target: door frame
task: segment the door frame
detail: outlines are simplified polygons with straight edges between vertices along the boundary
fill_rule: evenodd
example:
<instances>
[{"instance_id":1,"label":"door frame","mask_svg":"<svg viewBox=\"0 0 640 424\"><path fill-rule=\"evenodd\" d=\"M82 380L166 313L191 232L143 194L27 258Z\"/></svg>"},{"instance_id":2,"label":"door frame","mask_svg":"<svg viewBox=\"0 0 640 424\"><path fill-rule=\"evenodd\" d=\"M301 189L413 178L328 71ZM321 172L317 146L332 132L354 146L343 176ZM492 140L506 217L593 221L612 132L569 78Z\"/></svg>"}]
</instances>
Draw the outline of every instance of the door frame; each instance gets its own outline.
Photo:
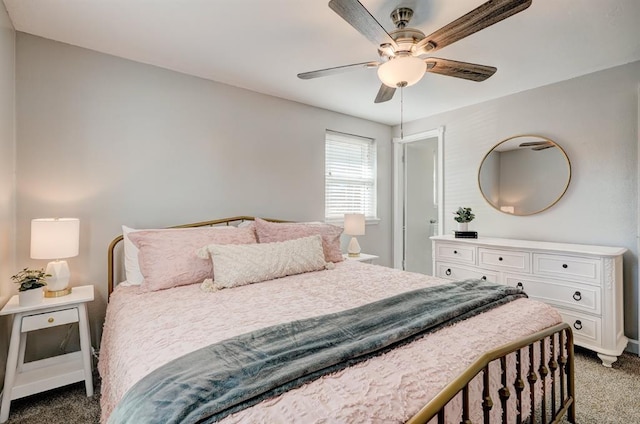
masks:
<instances>
[{"instance_id":1,"label":"door frame","mask_svg":"<svg viewBox=\"0 0 640 424\"><path fill-rule=\"evenodd\" d=\"M406 184L404 182L404 150L406 144L429 138L438 138L437 172L438 230L438 235L443 234L444 208L444 125L435 129L405 136L402 139L398 137L393 137L393 241L393 267L399 269L403 269L404 253L404 221L405 199Z\"/></svg>"}]
</instances>

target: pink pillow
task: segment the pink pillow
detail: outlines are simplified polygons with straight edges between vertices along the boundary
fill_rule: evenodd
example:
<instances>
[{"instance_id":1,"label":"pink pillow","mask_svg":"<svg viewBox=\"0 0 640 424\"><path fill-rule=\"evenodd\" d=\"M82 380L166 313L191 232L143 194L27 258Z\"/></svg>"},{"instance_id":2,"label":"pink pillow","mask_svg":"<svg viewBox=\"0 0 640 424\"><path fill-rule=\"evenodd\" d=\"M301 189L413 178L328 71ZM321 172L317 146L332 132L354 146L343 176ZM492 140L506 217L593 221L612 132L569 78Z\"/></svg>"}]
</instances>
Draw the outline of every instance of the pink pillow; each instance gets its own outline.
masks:
<instances>
[{"instance_id":1,"label":"pink pillow","mask_svg":"<svg viewBox=\"0 0 640 424\"><path fill-rule=\"evenodd\" d=\"M256 217L255 222L255 227L259 243L280 242L319 234L322 238L323 250L326 262L339 262L343 260L340 244L340 237L343 231L342 227L321 223L273 223Z\"/></svg>"},{"instance_id":2,"label":"pink pillow","mask_svg":"<svg viewBox=\"0 0 640 424\"><path fill-rule=\"evenodd\" d=\"M216 227L176 229L156 231L152 230L129 233L129 238L139 249L138 259L142 275L144 279L141 285L143 291L153 291L171 288L176 286L200 283L207 278L213 278L213 267L210 259L202 259L197 256L196 251L202 247L211 244L251 244L257 242L254 228Z\"/></svg>"}]
</instances>

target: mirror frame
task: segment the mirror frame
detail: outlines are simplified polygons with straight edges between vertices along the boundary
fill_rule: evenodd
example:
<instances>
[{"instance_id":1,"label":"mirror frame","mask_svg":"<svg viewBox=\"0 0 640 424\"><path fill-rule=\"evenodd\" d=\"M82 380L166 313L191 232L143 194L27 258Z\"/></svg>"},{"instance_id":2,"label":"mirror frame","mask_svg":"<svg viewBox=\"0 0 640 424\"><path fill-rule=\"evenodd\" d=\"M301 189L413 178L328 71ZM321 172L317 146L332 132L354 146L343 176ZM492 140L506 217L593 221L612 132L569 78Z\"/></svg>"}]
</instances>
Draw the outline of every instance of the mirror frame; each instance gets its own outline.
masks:
<instances>
[{"instance_id":1,"label":"mirror frame","mask_svg":"<svg viewBox=\"0 0 640 424\"><path fill-rule=\"evenodd\" d=\"M572 169L571 162L567 154L559 144L549 138L535 134L521 134L504 139L495 144L483 157L480 163L477 174L477 182L480 193L488 204L499 212L513 216L529 216L543 212L555 205L565 194L568 189L572 176ZM505 212L491 202L487 197L482 189L480 174L484 163L488 156L500 145L514 139L522 137L535 137L551 143L561 152L565 159L568 169L568 177L564 188L554 201L543 208L530 213L522 213L518 214Z\"/></svg>"}]
</instances>

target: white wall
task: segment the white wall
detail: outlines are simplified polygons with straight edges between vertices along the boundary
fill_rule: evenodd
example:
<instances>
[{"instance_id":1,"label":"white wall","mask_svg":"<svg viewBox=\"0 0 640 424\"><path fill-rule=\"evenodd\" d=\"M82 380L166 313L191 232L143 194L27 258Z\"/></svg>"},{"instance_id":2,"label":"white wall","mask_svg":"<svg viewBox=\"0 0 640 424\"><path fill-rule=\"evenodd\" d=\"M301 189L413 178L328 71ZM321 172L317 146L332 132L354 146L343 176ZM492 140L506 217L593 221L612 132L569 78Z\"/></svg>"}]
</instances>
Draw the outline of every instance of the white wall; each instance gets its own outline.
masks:
<instances>
[{"instance_id":1,"label":"white wall","mask_svg":"<svg viewBox=\"0 0 640 424\"><path fill-rule=\"evenodd\" d=\"M618 246L630 249L624 256L625 327L627 336L638 340L638 250L636 239L638 222L637 159L638 85L640 81L640 61L622 66L430 117L405 124L404 134L413 134L445 125L445 217L461 206L472 207L476 217L472 225L479 235L512 238ZM500 213L485 202L477 186L477 174L482 158L499 141L518 134L536 134L552 139L563 147L572 163L572 179L566 194L555 206L537 215L520 217ZM445 233L453 230L454 220L445 221ZM637 343L631 347L637 350Z\"/></svg>"},{"instance_id":2,"label":"white wall","mask_svg":"<svg viewBox=\"0 0 640 424\"><path fill-rule=\"evenodd\" d=\"M15 32L3 4L0 2L0 277L0 297L7 296L11 289L8 276L13 275L14 268L13 253L15 249L14 242L14 209L15 201L14 197L15 165Z\"/></svg>"},{"instance_id":3,"label":"white wall","mask_svg":"<svg viewBox=\"0 0 640 424\"><path fill-rule=\"evenodd\" d=\"M72 285L95 284L98 299L89 307L94 338L99 337L106 301L107 245L120 231L121 224L137 227L160 227L239 215L251 215L292 220L322 220L324 216L324 130L329 129L374 138L378 144L378 195L380 224L367 227L367 235L359 238L364 252L380 255L380 264L391 264L391 127L130 61L24 34L17 33L17 233L18 237L17 256L20 266L46 264L29 259L30 220L37 217L74 216L81 218L81 255L68 261L72 272Z\"/></svg>"},{"instance_id":4,"label":"white wall","mask_svg":"<svg viewBox=\"0 0 640 424\"><path fill-rule=\"evenodd\" d=\"M12 289L9 277L15 273L15 227L14 223L15 215L15 173L15 62L15 32L3 3L0 2L0 307L4 306ZM9 318L3 317L0 321L0 346L7 346L9 339ZM4 364L7 356L7 350L3 348L0 351L0 388L4 381Z\"/></svg>"},{"instance_id":5,"label":"white wall","mask_svg":"<svg viewBox=\"0 0 640 424\"><path fill-rule=\"evenodd\" d=\"M15 224L15 192L14 188L15 178L15 70L15 32L3 4L0 1L0 308L4 305L12 289L9 277L14 274L15 268ZM0 345L7 346L8 336L8 318L0 319ZM4 366L6 355L6 349L2 348L0 352L0 386L4 378Z\"/></svg>"}]
</instances>

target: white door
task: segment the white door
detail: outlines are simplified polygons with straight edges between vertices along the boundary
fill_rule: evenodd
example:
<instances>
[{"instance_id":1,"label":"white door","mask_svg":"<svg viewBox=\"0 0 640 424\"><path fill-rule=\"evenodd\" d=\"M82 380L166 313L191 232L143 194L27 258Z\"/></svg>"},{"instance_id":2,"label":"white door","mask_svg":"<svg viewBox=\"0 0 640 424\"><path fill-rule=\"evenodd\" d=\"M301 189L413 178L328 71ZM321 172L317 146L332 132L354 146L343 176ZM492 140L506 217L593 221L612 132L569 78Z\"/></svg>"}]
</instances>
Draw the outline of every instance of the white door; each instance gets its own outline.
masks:
<instances>
[{"instance_id":1,"label":"white door","mask_svg":"<svg viewBox=\"0 0 640 424\"><path fill-rule=\"evenodd\" d=\"M429 138L404 144L405 191L404 222L404 248L405 252L404 270L432 275L432 250L430 236L436 235L438 214L437 193L437 160L438 138Z\"/></svg>"},{"instance_id":2,"label":"white door","mask_svg":"<svg viewBox=\"0 0 640 424\"><path fill-rule=\"evenodd\" d=\"M430 236L440 234L439 226L443 213L443 198L442 163L443 129L408 136L401 140L395 139L396 168L394 190L394 267L409 271L432 275L432 250Z\"/></svg>"}]
</instances>

